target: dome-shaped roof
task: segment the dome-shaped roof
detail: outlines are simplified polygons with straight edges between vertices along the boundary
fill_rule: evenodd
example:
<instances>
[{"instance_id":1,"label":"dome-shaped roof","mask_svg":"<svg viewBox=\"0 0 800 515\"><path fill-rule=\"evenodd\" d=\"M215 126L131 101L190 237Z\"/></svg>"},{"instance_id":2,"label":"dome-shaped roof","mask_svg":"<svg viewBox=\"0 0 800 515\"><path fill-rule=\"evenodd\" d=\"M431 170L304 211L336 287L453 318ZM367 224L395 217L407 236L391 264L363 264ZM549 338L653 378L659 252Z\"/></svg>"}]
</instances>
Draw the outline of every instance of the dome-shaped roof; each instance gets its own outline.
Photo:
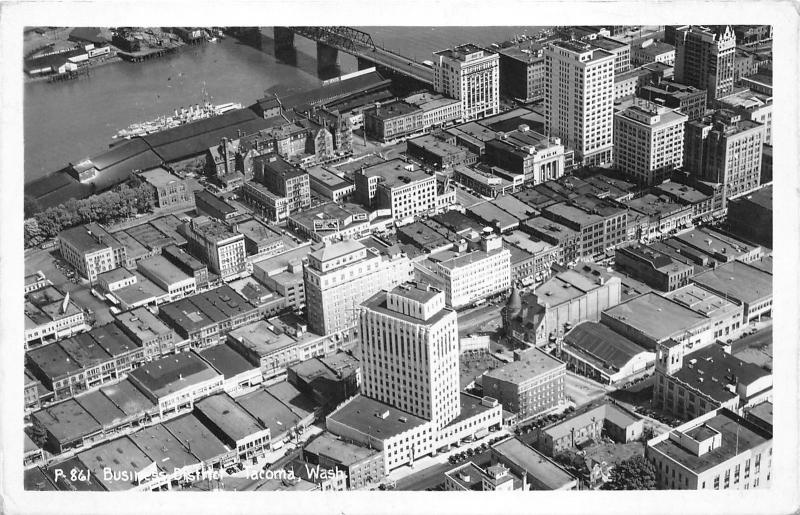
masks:
<instances>
[{"instance_id":1,"label":"dome-shaped roof","mask_svg":"<svg viewBox=\"0 0 800 515\"><path fill-rule=\"evenodd\" d=\"M505 306L507 312L518 312L522 307L522 303L520 295L518 289L513 285L511 293Z\"/></svg>"}]
</instances>

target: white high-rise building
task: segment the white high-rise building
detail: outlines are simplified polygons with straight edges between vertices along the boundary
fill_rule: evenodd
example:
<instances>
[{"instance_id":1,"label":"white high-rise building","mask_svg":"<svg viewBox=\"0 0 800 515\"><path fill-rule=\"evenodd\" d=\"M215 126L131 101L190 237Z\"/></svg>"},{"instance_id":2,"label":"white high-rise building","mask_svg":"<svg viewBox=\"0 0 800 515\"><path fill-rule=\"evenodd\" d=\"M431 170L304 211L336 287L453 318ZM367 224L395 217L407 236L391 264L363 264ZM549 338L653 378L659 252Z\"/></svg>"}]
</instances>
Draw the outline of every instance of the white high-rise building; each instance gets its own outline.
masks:
<instances>
[{"instance_id":1,"label":"white high-rise building","mask_svg":"<svg viewBox=\"0 0 800 515\"><path fill-rule=\"evenodd\" d=\"M435 57L433 68L434 74L433 84L434 90L461 101L462 119L473 120L499 113L499 55L488 51L473 44L466 44L434 53Z\"/></svg>"},{"instance_id":2,"label":"white high-rise building","mask_svg":"<svg viewBox=\"0 0 800 515\"><path fill-rule=\"evenodd\" d=\"M600 166L611 164L613 147L613 120L615 55L609 52L578 41L557 41L545 48L545 126L551 136L560 138L563 145L576 151L576 161L584 165Z\"/></svg>"},{"instance_id":3,"label":"white high-rise building","mask_svg":"<svg viewBox=\"0 0 800 515\"><path fill-rule=\"evenodd\" d=\"M508 290L511 286L511 251L503 246L503 240L489 230L482 237L480 248L437 263L432 271L445 293L446 303L449 307L456 309L498 293Z\"/></svg>"},{"instance_id":4,"label":"white high-rise building","mask_svg":"<svg viewBox=\"0 0 800 515\"><path fill-rule=\"evenodd\" d=\"M363 304L360 319L362 374L362 394L432 422L438 432L461 413L459 394L459 346L456 311L445 308L444 292L421 283L404 283L389 291L377 293Z\"/></svg>"},{"instance_id":5,"label":"white high-rise building","mask_svg":"<svg viewBox=\"0 0 800 515\"><path fill-rule=\"evenodd\" d=\"M620 171L640 184L647 185L659 184L669 177L671 171L683 165L684 137L685 123L689 120L687 116L675 110L659 106L651 102L639 99L635 105L615 114L614 121L614 158L616 166Z\"/></svg>"},{"instance_id":6,"label":"white high-rise building","mask_svg":"<svg viewBox=\"0 0 800 515\"><path fill-rule=\"evenodd\" d=\"M413 278L413 265L405 254L396 250L383 255L375 249L366 247L356 240L345 240L312 252L308 256L308 263L304 268L304 280L309 330L321 335L334 334L349 330L357 325L359 304L379 291L392 288Z\"/></svg>"}]
</instances>

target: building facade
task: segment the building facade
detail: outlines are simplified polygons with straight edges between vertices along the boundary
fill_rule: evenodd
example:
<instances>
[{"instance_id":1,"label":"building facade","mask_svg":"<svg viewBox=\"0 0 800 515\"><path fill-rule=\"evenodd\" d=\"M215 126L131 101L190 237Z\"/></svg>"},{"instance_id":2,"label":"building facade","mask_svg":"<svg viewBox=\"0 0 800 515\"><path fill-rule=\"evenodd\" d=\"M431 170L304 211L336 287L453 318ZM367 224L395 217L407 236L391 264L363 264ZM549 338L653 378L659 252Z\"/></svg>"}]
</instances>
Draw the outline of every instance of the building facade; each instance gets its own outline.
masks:
<instances>
[{"instance_id":1,"label":"building facade","mask_svg":"<svg viewBox=\"0 0 800 515\"><path fill-rule=\"evenodd\" d=\"M457 319L455 311L445 308L445 293L426 285L415 283L403 283L390 291L377 293L362 305L360 320L362 371L361 391L365 395L433 422L438 431L460 414L458 362L459 354Z\"/></svg>"},{"instance_id":2,"label":"building facade","mask_svg":"<svg viewBox=\"0 0 800 515\"><path fill-rule=\"evenodd\" d=\"M659 184L670 175L673 170L681 167L683 163L684 125L688 117L675 111L647 102L637 102L636 105L615 114L614 121L614 159L616 167L624 174L640 184L647 185Z\"/></svg>"},{"instance_id":3,"label":"building facade","mask_svg":"<svg viewBox=\"0 0 800 515\"><path fill-rule=\"evenodd\" d=\"M545 125L549 136L558 137L565 146L576 151L576 161L588 165L606 165L612 163L613 145L613 116L615 55L584 43L569 41L553 43L545 49L546 70L545 83Z\"/></svg>"},{"instance_id":4,"label":"building facade","mask_svg":"<svg viewBox=\"0 0 800 515\"><path fill-rule=\"evenodd\" d=\"M357 322L357 305L382 289L390 288L412 279L412 264L406 255L399 252L391 256L384 256L356 241L346 240L313 252L308 255L308 263L304 268L304 278L307 310L310 329L318 334L327 334L338 333L353 328Z\"/></svg>"},{"instance_id":5,"label":"building facade","mask_svg":"<svg viewBox=\"0 0 800 515\"><path fill-rule=\"evenodd\" d=\"M210 269L224 279L240 277L246 272L247 266L244 235L232 232L225 224L203 217L197 217L179 226L179 231L187 240L189 250L208 264Z\"/></svg>"},{"instance_id":6,"label":"building facade","mask_svg":"<svg viewBox=\"0 0 800 515\"><path fill-rule=\"evenodd\" d=\"M435 53L433 86L435 91L460 100L463 120L472 120L499 113L499 56L473 44L466 44L454 48Z\"/></svg>"},{"instance_id":7,"label":"building facade","mask_svg":"<svg viewBox=\"0 0 800 515\"><path fill-rule=\"evenodd\" d=\"M677 82L689 85L706 90L708 101L726 96L732 92L734 84L736 41L736 36L731 26L721 25L712 27L688 26L679 28L675 34L675 78Z\"/></svg>"},{"instance_id":8,"label":"building facade","mask_svg":"<svg viewBox=\"0 0 800 515\"><path fill-rule=\"evenodd\" d=\"M741 115L728 110L716 112L712 118L687 124L686 131L684 168L699 179L723 184L725 188L725 196L729 198L754 189L760 185L761 176L762 150L765 137L765 126L749 120L742 120Z\"/></svg>"}]
</instances>

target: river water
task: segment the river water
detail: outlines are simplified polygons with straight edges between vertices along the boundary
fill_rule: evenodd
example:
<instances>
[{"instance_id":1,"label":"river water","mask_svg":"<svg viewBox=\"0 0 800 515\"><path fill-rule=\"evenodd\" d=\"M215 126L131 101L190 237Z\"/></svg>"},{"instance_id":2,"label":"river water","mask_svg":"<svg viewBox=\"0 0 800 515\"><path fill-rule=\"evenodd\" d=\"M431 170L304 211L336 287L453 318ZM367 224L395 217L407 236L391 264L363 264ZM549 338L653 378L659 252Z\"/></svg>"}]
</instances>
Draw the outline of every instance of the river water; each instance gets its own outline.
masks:
<instances>
[{"instance_id":1,"label":"river water","mask_svg":"<svg viewBox=\"0 0 800 515\"><path fill-rule=\"evenodd\" d=\"M275 58L272 45L272 29L264 28L264 50L259 50L231 38L184 49L174 54L142 63L117 62L94 68L89 77L61 83L33 82L25 84L24 93L25 180L30 181L107 148L113 134L132 123L145 121L203 101L205 91L213 103L239 102L246 106L252 104L268 90L283 93L305 90L318 86L321 82L317 71L315 43L299 36L295 38L296 58L290 65ZM532 34L541 27L360 27L372 35L374 43L419 60L432 59L431 52L467 42L486 45L511 38L518 34ZM338 67L339 73L350 73L358 68L354 57L340 52Z\"/></svg>"}]
</instances>

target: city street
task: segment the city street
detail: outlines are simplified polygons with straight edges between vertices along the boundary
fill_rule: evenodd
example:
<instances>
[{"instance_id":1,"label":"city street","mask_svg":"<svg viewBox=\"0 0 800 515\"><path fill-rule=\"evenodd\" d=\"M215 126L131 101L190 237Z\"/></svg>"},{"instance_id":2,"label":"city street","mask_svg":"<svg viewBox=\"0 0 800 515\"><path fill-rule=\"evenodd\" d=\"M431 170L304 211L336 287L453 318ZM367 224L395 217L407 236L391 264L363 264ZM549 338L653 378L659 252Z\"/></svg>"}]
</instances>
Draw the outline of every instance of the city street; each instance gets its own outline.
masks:
<instances>
[{"instance_id":1,"label":"city street","mask_svg":"<svg viewBox=\"0 0 800 515\"><path fill-rule=\"evenodd\" d=\"M732 354L742 360L759 366L772 368L773 340L773 335L772 326L768 325L754 334L748 335L732 342L731 347Z\"/></svg>"},{"instance_id":2,"label":"city street","mask_svg":"<svg viewBox=\"0 0 800 515\"><path fill-rule=\"evenodd\" d=\"M475 332L493 332L502 326L502 322L500 312L504 303L494 304L487 303L482 306L464 311L458 312L458 326L460 335L466 335Z\"/></svg>"},{"instance_id":3,"label":"city street","mask_svg":"<svg viewBox=\"0 0 800 515\"><path fill-rule=\"evenodd\" d=\"M565 382L565 396L577 406L590 402L592 400L602 397L608 393L615 390L614 387L603 385L592 380L569 371L568 370Z\"/></svg>"},{"instance_id":4,"label":"city street","mask_svg":"<svg viewBox=\"0 0 800 515\"><path fill-rule=\"evenodd\" d=\"M441 479L438 475L457 466L448 462L449 456L465 451L470 448L477 448L483 443L499 437L504 437L510 435L506 427L494 432L490 432L482 438L468 444L463 444L444 453L440 453L436 456L426 456L414 462L413 467L407 465L394 470L386 477L390 481L397 481L396 490L422 490L436 485Z\"/></svg>"}]
</instances>

